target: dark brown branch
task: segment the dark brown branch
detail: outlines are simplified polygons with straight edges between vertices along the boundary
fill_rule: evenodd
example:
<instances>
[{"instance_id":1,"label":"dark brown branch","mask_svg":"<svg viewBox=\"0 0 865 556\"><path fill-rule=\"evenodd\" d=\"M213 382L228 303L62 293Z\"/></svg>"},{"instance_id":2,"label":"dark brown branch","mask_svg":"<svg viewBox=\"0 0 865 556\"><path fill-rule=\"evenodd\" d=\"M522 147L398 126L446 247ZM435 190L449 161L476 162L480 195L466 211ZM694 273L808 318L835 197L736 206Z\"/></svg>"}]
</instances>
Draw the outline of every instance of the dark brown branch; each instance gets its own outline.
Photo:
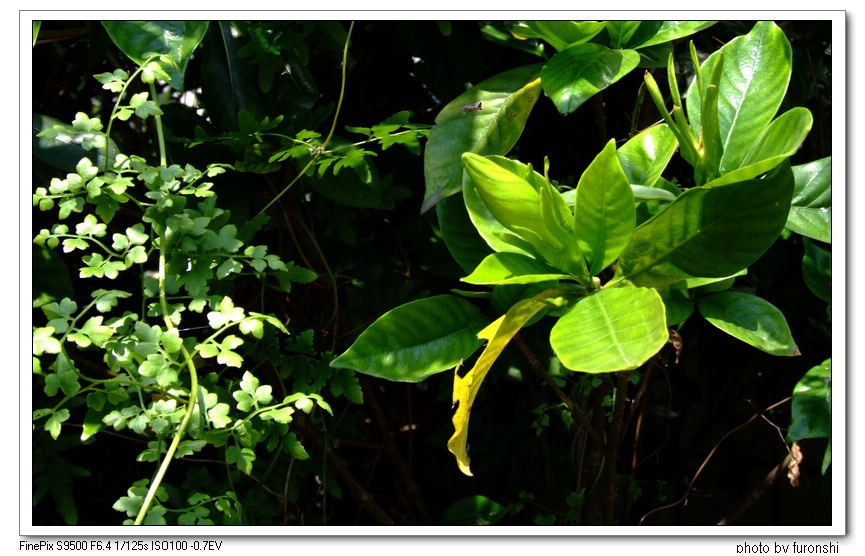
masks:
<instances>
[{"instance_id":1,"label":"dark brown branch","mask_svg":"<svg viewBox=\"0 0 865 556\"><path fill-rule=\"evenodd\" d=\"M602 437L592 426L587 419L567 395L555 382L526 343L521 334L517 333L514 337L513 341L526 359L533 371L543 378L547 384L564 404L575 420L583 428L598 442L602 442Z\"/></svg>"},{"instance_id":2,"label":"dark brown branch","mask_svg":"<svg viewBox=\"0 0 865 556\"><path fill-rule=\"evenodd\" d=\"M729 431L718 441L704 460L691 480L688 485L685 494L677 501L650 511L641 518L640 524L643 524L648 517L653 514L664 509L670 508L682 503L686 503L696 481L699 476L720 446L728 437L742 429L771 410L789 401L792 398L788 397L760 411L756 411L748 420Z\"/></svg>"},{"instance_id":3,"label":"dark brown branch","mask_svg":"<svg viewBox=\"0 0 865 556\"><path fill-rule=\"evenodd\" d=\"M622 435L624 423L624 417L630 373L629 371L616 373L615 397L612 420L610 424L610 433L606 444L605 481L604 514L604 523L608 525L614 524L617 495L617 487L616 483L618 462L618 457L620 452Z\"/></svg>"},{"instance_id":4,"label":"dark brown branch","mask_svg":"<svg viewBox=\"0 0 865 556\"><path fill-rule=\"evenodd\" d=\"M587 455L586 459L587 467L586 501L584 507L582 519L584 525L593 525L598 524L598 519L601 515L601 504L604 490L598 487L604 456L606 441L591 436L587 441ZM602 380L600 385L592 392L592 427L596 430L604 430L606 419L606 414L603 403L610 390L610 380Z\"/></svg>"},{"instance_id":5,"label":"dark brown branch","mask_svg":"<svg viewBox=\"0 0 865 556\"><path fill-rule=\"evenodd\" d=\"M792 456L789 452L782 461L772 470L769 473L763 481L752 490L748 497L734 512L718 522L718 525L731 525L751 508L788 469L792 460Z\"/></svg>"}]
</instances>

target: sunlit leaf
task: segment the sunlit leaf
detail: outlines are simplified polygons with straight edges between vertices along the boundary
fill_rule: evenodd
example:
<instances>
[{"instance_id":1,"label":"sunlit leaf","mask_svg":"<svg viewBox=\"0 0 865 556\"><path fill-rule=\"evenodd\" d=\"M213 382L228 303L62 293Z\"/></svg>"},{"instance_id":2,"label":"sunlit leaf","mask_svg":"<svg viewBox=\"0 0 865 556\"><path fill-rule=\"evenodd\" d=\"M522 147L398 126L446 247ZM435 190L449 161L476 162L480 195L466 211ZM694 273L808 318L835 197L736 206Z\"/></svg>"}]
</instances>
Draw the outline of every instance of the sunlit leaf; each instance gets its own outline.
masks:
<instances>
[{"instance_id":1,"label":"sunlit leaf","mask_svg":"<svg viewBox=\"0 0 865 556\"><path fill-rule=\"evenodd\" d=\"M723 155L720 163L718 175L723 175L737 168L758 137L774 117L784 97L791 74L791 47L783 31L774 22L758 22L748 35L737 37L712 54L703 64L700 70L704 81L704 87L708 87L714 66L722 58L723 67L719 91L718 114ZM687 111L690 122L697 133L702 129L701 118L702 97L706 91L700 91L696 80L689 90L687 98Z\"/></svg>"},{"instance_id":2,"label":"sunlit leaf","mask_svg":"<svg viewBox=\"0 0 865 556\"><path fill-rule=\"evenodd\" d=\"M183 90L183 80L186 67L196 47L204 37L209 21L103 21L102 24L112 41L128 56L140 66L144 64L151 53L167 55L175 64L165 64L161 67L170 77L171 86L176 90Z\"/></svg>"},{"instance_id":3,"label":"sunlit leaf","mask_svg":"<svg viewBox=\"0 0 865 556\"><path fill-rule=\"evenodd\" d=\"M810 163L793 167L795 183L791 209L788 218L786 226L790 230L819 241L831 243L832 206L831 201L831 178L832 160L830 156Z\"/></svg>"},{"instance_id":4,"label":"sunlit leaf","mask_svg":"<svg viewBox=\"0 0 865 556\"><path fill-rule=\"evenodd\" d=\"M629 182L619 162L614 140L610 140L604 149L592 162L581 176L576 190L575 219L574 227L578 243L588 262L589 274L595 275L615 261L630 240L636 225L635 204Z\"/></svg>"},{"instance_id":5,"label":"sunlit leaf","mask_svg":"<svg viewBox=\"0 0 865 556\"><path fill-rule=\"evenodd\" d=\"M521 135L527 119L541 92L540 65L532 65L512 69L479 83L446 105L436 118L435 125L430 132L424 155L424 176L426 189L421 211L426 212L443 198L459 191L462 185L463 167L461 157L463 153L470 152L482 155L493 154L503 155L510 151Z\"/></svg>"},{"instance_id":6,"label":"sunlit leaf","mask_svg":"<svg viewBox=\"0 0 865 556\"><path fill-rule=\"evenodd\" d=\"M831 410L832 402L832 363L830 358L819 365L811 368L797 384L793 390L791 410L791 424L787 434L787 441L792 442L810 438L831 438L832 428Z\"/></svg>"},{"instance_id":7,"label":"sunlit leaf","mask_svg":"<svg viewBox=\"0 0 865 556\"><path fill-rule=\"evenodd\" d=\"M561 114L569 114L597 93L611 85L636 68L640 60L639 54L632 50L612 50L599 44L588 43L571 46L555 55L543 68L541 74L543 89L552 100Z\"/></svg>"},{"instance_id":8,"label":"sunlit leaf","mask_svg":"<svg viewBox=\"0 0 865 556\"><path fill-rule=\"evenodd\" d=\"M616 276L630 280L637 285L661 288L683 279L695 277L727 277L749 266L768 250L780 233L786 221L793 189L793 178L788 163L783 165L765 178L710 188L694 187L684 192L659 213L636 229L630 242L620 257Z\"/></svg>"},{"instance_id":9,"label":"sunlit leaf","mask_svg":"<svg viewBox=\"0 0 865 556\"><path fill-rule=\"evenodd\" d=\"M336 368L350 368L362 373L395 381L419 382L431 375L453 367L473 353L482 344L475 335L488 321L481 311L469 302L453 295L443 295L413 301L389 311L371 324L343 354L331 361L330 366Z\"/></svg>"},{"instance_id":10,"label":"sunlit leaf","mask_svg":"<svg viewBox=\"0 0 865 556\"><path fill-rule=\"evenodd\" d=\"M554 325L550 334L550 344L565 367L578 372L601 373L635 369L660 350L668 339L664 304L656 289L623 287L600 290L577 301L574 307Z\"/></svg>"},{"instance_id":11,"label":"sunlit leaf","mask_svg":"<svg viewBox=\"0 0 865 556\"><path fill-rule=\"evenodd\" d=\"M774 306L762 298L741 292L725 291L701 297L697 301L698 310L713 325L740 340L772 355L785 356L801 355L794 341L789 327L783 314Z\"/></svg>"}]
</instances>

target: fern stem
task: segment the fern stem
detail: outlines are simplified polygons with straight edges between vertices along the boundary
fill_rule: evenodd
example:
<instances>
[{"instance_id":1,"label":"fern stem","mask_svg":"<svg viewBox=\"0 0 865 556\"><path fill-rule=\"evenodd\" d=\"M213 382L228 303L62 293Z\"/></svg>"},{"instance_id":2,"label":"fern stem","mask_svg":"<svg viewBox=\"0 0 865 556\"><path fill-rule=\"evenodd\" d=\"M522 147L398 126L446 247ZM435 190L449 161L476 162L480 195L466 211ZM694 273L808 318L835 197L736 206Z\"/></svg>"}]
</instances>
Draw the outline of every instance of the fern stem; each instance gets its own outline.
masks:
<instances>
[{"instance_id":1,"label":"fern stem","mask_svg":"<svg viewBox=\"0 0 865 556\"><path fill-rule=\"evenodd\" d=\"M198 391L198 383L196 367L186 348L181 343L181 352L190 374L190 392L186 411L177 431L149 488L135 521L135 525L140 525L148 512L158 489L191 419L196 403ZM168 330L176 328L169 316L166 296L165 279L166 275L165 266L167 240L165 230L160 233L158 273L159 299L164 322Z\"/></svg>"}]
</instances>

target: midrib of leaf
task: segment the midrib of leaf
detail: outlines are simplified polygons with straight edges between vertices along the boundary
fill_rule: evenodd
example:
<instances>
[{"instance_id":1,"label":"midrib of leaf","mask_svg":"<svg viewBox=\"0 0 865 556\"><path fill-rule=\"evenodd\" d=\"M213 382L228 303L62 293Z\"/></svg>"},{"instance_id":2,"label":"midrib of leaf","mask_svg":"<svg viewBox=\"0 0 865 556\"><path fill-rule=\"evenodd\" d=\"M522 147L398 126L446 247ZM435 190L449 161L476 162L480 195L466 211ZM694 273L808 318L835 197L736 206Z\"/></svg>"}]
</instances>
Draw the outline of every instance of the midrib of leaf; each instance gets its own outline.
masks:
<instances>
[{"instance_id":1,"label":"midrib of leaf","mask_svg":"<svg viewBox=\"0 0 865 556\"><path fill-rule=\"evenodd\" d=\"M748 93L756 79L761 63L763 57L761 48L764 41L765 43L765 32L761 32L759 37L754 37L755 41L753 45L749 44L748 46L752 46L749 56L754 62L750 67L752 70L751 75L748 79L744 91L737 89L741 99L741 103L735 113L723 142L724 153L726 152L732 136L737 127L737 125L746 103L751 97ZM741 64L737 64L736 70L741 73ZM725 99L729 102L729 97L725 95Z\"/></svg>"},{"instance_id":2,"label":"midrib of leaf","mask_svg":"<svg viewBox=\"0 0 865 556\"><path fill-rule=\"evenodd\" d=\"M612 326L610 317L603 304L599 302L595 301L595 305L603 315L603 321L612 339L613 344L618 352L621 360L627 361L629 366L632 362L631 359L626 355L616 334L615 330Z\"/></svg>"}]
</instances>

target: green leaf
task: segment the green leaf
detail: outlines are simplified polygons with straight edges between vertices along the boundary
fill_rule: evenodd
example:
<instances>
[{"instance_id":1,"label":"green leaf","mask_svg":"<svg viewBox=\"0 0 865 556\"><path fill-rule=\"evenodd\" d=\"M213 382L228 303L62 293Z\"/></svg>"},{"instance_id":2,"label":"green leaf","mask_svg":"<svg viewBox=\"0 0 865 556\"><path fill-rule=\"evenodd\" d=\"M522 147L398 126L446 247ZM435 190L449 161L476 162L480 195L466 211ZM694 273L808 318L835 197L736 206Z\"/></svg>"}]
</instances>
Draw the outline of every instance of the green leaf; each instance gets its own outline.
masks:
<instances>
[{"instance_id":1,"label":"green leaf","mask_svg":"<svg viewBox=\"0 0 865 556\"><path fill-rule=\"evenodd\" d=\"M770 123L761 133L740 164L740 168L744 168L750 165L765 161L775 160L779 163L782 159L791 157L798 151L813 124L813 119L809 110L802 107L796 107L786 112Z\"/></svg>"},{"instance_id":2,"label":"green leaf","mask_svg":"<svg viewBox=\"0 0 865 556\"><path fill-rule=\"evenodd\" d=\"M304 460L309 459L309 455L302 444L298 439L295 433L290 433L285 437L284 444L284 450L293 457L299 460Z\"/></svg>"},{"instance_id":3,"label":"green leaf","mask_svg":"<svg viewBox=\"0 0 865 556\"><path fill-rule=\"evenodd\" d=\"M58 438L62 428L62 423L70 417L69 409L63 408L56 411L49 417L44 426L45 430L48 431L54 440Z\"/></svg>"},{"instance_id":4,"label":"green leaf","mask_svg":"<svg viewBox=\"0 0 865 556\"><path fill-rule=\"evenodd\" d=\"M540 65L531 65L512 69L481 82L446 105L436 118L435 125L430 131L424 155L425 194L421 212L425 212L434 206L442 199L459 191L462 186L463 165L461 159L463 153L470 152L482 155L493 154L503 155L510 151L519 138L531 111L541 92ZM480 104L480 109L470 110Z\"/></svg>"},{"instance_id":5,"label":"green leaf","mask_svg":"<svg viewBox=\"0 0 865 556\"><path fill-rule=\"evenodd\" d=\"M795 183L791 209L785 226L790 230L810 238L827 243L831 243L831 156L810 163L793 167L793 171Z\"/></svg>"},{"instance_id":6,"label":"green leaf","mask_svg":"<svg viewBox=\"0 0 865 556\"><path fill-rule=\"evenodd\" d=\"M206 44L215 48L205 48L202 57L202 95L208 107L208 114L219 131L238 131L238 115L243 111L259 115L261 95L257 70L260 66L250 63L239 55L239 50L242 43L251 39L249 35L242 33L229 21L216 21L207 28Z\"/></svg>"},{"instance_id":7,"label":"green leaf","mask_svg":"<svg viewBox=\"0 0 865 556\"><path fill-rule=\"evenodd\" d=\"M246 447L242 448L239 446L234 445L227 448L226 451L226 464L234 464L243 472L249 475L251 472L253 464L256 458L254 451L250 448Z\"/></svg>"},{"instance_id":8,"label":"green leaf","mask_svg":"<svg viewBox=\"0 0 865 556\"><path fill-rule=\"evenodd\" d=\"M803 259L803 277L807 286L815 296L828 303L832 302L831 257L831 252L824 249L816 245L811 241L805 238L804 242L805 252Z\"/></svg>"},{"instance_id":9,"label":"green leaf","mask_svg":"<svg viewBox=\"0 0 865 556\"><path fill-rule=\"evenodd\" d=\"M290 423L293 418L292 416L296 409L289 407L283 407L281 408L276 408L263 412L259 415L262 420L273 420L279 423L286 424Z\"/></svg>"},{"instance_id":10,"label":"green leaf","mask_svg":"<svg viewBox=\"0 0 865 556\"><path fill-rule=\"evenodd\" d=\"M472 354L482 344L475 336L487 321L483 313L470 303L458 297L447 295L442 295L411 302L391 310L371 324L344 353L329 363L332 368L350 368L362 373L394 381L419 382L431 375L453 367Z\"/></svg>"},{"instance_id":11,"label":"green leaf","mask_svg":"<svg viewBox=\"0 0 865 556\"><path fill-rule=\"evenodd\" d=\"M715 64L722 59L722 73L719 91L718 115L723 153L720 163L718 175L723 175L739 167L743 159L764 129L773 119L785 95L791 73L791 46L782 30L774 22L758 22L748 35L735 38L709 57L702 65L700 72L707 88ZM698 88L696 80L690 89L687 98L687 110L694 132L699 134L702 126L701 121L702 96L706 93Z\"/></svg>"},{"instance_id":12,"label":"green leaf","mask_svg":"<svg viewBox=\"0 0 865 556\"><path fill-rule=\"evenodd\" d=\"M810 369L794 388L792 397L791 412L791 424L787 434L787 442L793 442L809 438L831 438L832 426L831 412L832 400L832 393L831 380L832 367L831 358L826 360L821 364Z\"/></svg>"},{"instance_id":13,"label":"green leaf","mask_svg":"<svg viewBox=\"0 0 865 556\"><path fill-rule=\"evenodd\" d=\"M223 428L231 423L231 419L228 415L231 407L225 403L217 403L214 407L207 411L207 415L209 420L215 428Z\"/></svg>"},{"instance_id":14,"label":"green leaf","mask_svg":"<svg viewBox=\"0 0 865 556\"><path fill-rule=\"evenodd\" d=\"M143 66L151 54L166 54L174 64L162 62L160 67L170 78L169 82L175 90L182 91L184 74L189 60L198 44L203 39L209 25L209 21L103 21L102 24L114 44L138 65Z\"/></svg>"},{"instance_id":15,"label":"green leaf","mask_svg":"<svg viewBox=\"0 0 865 556\"><path fill-rule=\"evenodd\" d=\"M746 181L712 188L694 187L684 192L659 213L636 229L630 242L620 257L616 277L630 279L635 285L662 288L682 279L694 277L727 277L751 265L769 248L779 235L786 221L793 189L793 178L788 163L784 164L764 179Z\"/></svg>"},{"instance_id":16,"label":"green leaf","mask_svg":"<svg viewBox=\"0 0 865 556\"><path fill-rule=\"evenodd\" d=\"M541 76L544 91L552 100L561 114L569 114L597 93L611 85L637 67L641 56L634 50L613 50L598 44L588 43L571 46L558 53L544 65Z\"/></svg>"},{"instance_id":17,"label":"green leaf","mask_svg":"<svg viewBox=\"0 0 865 556\"><path fill-rule=\"evenodd\" d=\"M598 21L526 21L525 25L531 28L537 38L543 39L559 52L571 45L584 43L590 40L605 28L608 22Z\"/></svg>"},{"instance_id":18,"label":"green leaf","mask_svg":"<svg viewBox=\"0 0 865 556\"><path fill-rule=\"evenodd\" d=\"M336 369L328 384L334 396L343 396L353 403L359 404L363 404L363 392L358 379L354 372L349 369Z\"/></svg>"},{"instance_id":19,"label":"green leaf","mask_svg":"<svg viewBox=\"0 0 865 556\"><path fill-rule=\"evenodd\" d=\"M668 338L664 305L657 291L649 288L638 288L625 287L604 289L578 300L574 307L553 326L550 335L550 344L565 367L578 372L597 373L613 372L634 369L640 366L663 347Z\"/></svg>"},{"instance_id":20,"label":"green leaf","mask_svg":"<svg viewBox=\"0 0 865 556\"><path fill-rule=\"evenodd\" d=\"M542 262L530 257L515 253L495 253L486 257L470 275L460 280L472 284L487 285L510 284L523 284L572 278L572 276L558 272L557 270Z\"/></svg>"},{"instance_id":21,"label":"green leaf","mask_svg":"<svg viewBox=\"0 0 865 556\"><path fill-rule=\"evenodd\" d=\"M673 288L668 288L658 291L664 304L666 315L666 320L668 327L675 326L685 321L693 312L693 303L682 290Z\"/></svg>"},{"instance_id":22,"label":"green leaf","mask_svg":"<svg viewBox=\"0 0 865 556\"><path fill-rule=\"evenodd\" d=\"M668 42L688 36L713 25L714 21L608 21L607 30L614 48L644 48Z\"/></svg>"},{"instance_id":23,"label":"green leaf","mask_svg":"<svg viewBox=\"0 0 865 556\"><path fill-rule=\"evenodd\" d=\"M55 329L49 325L48 327L34 328L33 333L33 355L39 356L45 353L58 353L62 350L62 345L60 341L53 337Z\"/></svg>"},{"instance_id":24,"label":"green leaf","mask_svg":"<svg viewBox=\"0 0 865 556\"><path fill-rule=\"evenodd\" d=\"M575 218L574 228L579 246L588 261L589 274L596 275L616 260L630 240L636 225L636 217L634 200L628 179L622 169L617 154L614 140L610 140L602 151L591 163L580 178L576 191Z\"/></svg>"},{"instance_id":25,"label":"green leaf","mask_svg":"<svg viewBox=\"0 0 865 556\"><path fill-rule=\"evenodd\" d=\"M630 185L654 186L674 154L678 146L675 136L666 124L660 124L651 127L641 132L627 141L617 152L620 163Z\"/></svg>"},{"instance_id":26,"label":"green leaf","mask_svg":"<svg viewBox=\"0 0 865 556\"><path fill-rule=\"evenodd\" d=\"M119 151L116 144L99 130L91 131L81 131L62 121L39 114L33 114L32 119L33 143L33 155L45 162L57 168L71 173L82 159L88 157L97 168L106 168L109 161L113 162ZM108 148L107 157L105 147L97 148L100 144L104 145L107 140Z\"/></svg>"},{"instance_id":27,"label":"green leaf","mask_svg":"<svg viewBox=\"0 0 865 556\"><path fill-rule=\"evenodd\" d=\"M472 224L486 243L496 252L512 252L533 256L537 253L530 243L516 235L500 218L506 217L495 198L499 195L503 196L502 202L508 202L513 193L522 193L529 202L528 204L512 203L517 215L526 211L528 225L535 225L530 221L538 219L540 208L540 198L537 192L546 179L526 165L501 156L491 156L484 159L501 167L497 168L480 159L475 165L481 186L477 185L467 171L463 185L463 195L466 209ZM515 180L518 190L509 192L507 186L498 191L496 179L501 176L509 180ZM535 192L534 197L522 182L528 183ZM486 204L486 198L492 198L493 209ZM489 188L483 195L479 189L484 186ZM489 253L488 249L483 256Z\"/></svg>"},{"instance_id":28,"label":"green leaf","mask_svg":"<svg viewBox=\"0 0 865 556\"><path fill-rule=\"evenodd\" d=\"M784 316L775 306L759 297L739 292L725 291L702 297L697 300L697 309L714 326L744 342L770 354L782 356L796 356L800 354Z\"/></svg>"},{"instance_id":29,"label":"green leaf","mask_svg":"<svg viewBox=\"0 0 865 556\"><path fill-rule=\"evenodd\" d=\"M483 157L467 152L463 157L464 165L474 186L474 192L465 191L467 199L476 193L480 199L481 207L475 202L466 201L470 215L481 234L496 250L515 251L542 257L555 268L574 275L583 281L589 280L584 260L573 234L572 214L562 195L555 191L547 180L526 166L499 156Z\"/></svg>"},{"instance_id":30,"label":"green leaf","mask_svg":"<svg viewBox=\"0 0 865 556\"><path fill-rule=\"evenodd\" d=\"M229 224L222 227L217 234L211 230L207 230L202 246L208 250L224 250L230 253L236 252L244 243L234 238L237 234L237 228L233 224Z\"/></svg>"}]
</instances>

